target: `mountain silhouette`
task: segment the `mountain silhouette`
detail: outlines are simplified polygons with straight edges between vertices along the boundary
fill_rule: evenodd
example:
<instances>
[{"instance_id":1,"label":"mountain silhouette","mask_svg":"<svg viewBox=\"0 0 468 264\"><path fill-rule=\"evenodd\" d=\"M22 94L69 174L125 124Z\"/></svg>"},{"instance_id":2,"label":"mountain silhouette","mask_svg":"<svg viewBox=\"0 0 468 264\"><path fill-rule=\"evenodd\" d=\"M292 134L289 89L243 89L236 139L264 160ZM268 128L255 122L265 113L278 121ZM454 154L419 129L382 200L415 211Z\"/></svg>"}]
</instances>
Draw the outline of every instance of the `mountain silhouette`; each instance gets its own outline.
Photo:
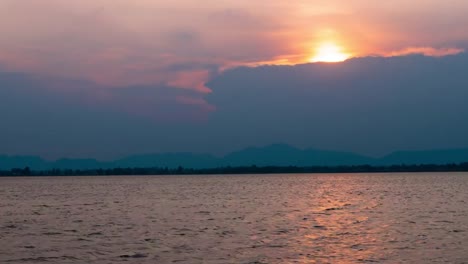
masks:
<instances>
[{"instance_id":1,"label":"mountain silhouette","mask_svg":"<svg viewBox=\"0 0 468 264\"><path fill-rule=\"evenodd\" d=\"M305 149L303 150L292 147L288 145L278 144L257 148L249 148L229 154L222 159L222 166L248 166L252 165L263 166L322 166L349 165L357 165L372 163L372 159L367 157L351 153L330 151L311 149Z\"/></svg>"},{"instance_id":2,"label":"mountain silhouette","mask_svg":"<svg viewBox=\"0 0 468 264\"><path fill-rule=\"evenodd\" d=\"M87 169L134 168L147 168L151 167L170 168L176 168L180 166L186 168L201 169L206 168L250 166L290 166L305 167L310 166L379 165L384 166L393 165L444 164L468 162L468 149L454 149L419 151L398 151L380 158L374 158L348 152L321 150L311 148L300 149L284 144L275 144L263 147L252 147L231 153L223 157L217 157L207 154L183 153L169 153L138 155L128 157L108 162L104 162L93 159L61 159L54 161L48 161L36 156L12 156L0 155L0 170L7 170L28 167L34 170L61 169Z\"/></svg>"},{"instance_id":3,"label":"mountain silhouette","mask_svg":"<svg viewBox=\"0 0 468 264\"><path fill-rule=\"evenodd\" d=\"M217 166L218 159L213 156L206 154L182 153L169 153L165 154L158 154L140 155L132 156L115 161L111 163L111 167L123 167L125 168L130 167L134 168L136 167L140 168L151 167L162 167L175 168L180 166L184 167L197 169L202 168L211 168Z\"/></svg>"},{"instance_id":4,"label":"mountain silhouette","mask_svg":"<svg viewBox=\"0 0 468 264\"><path fill-rule=\"evenodd\" d=\"M460 163L468 161L468 149L448 149L444 150L438 150L416 151L400 151L394 152L378 160L373 164L378 165L387 165L404 164L408 165L419 164L435 164L439 165L453 163Z\"/></svg>"}]
</instances>

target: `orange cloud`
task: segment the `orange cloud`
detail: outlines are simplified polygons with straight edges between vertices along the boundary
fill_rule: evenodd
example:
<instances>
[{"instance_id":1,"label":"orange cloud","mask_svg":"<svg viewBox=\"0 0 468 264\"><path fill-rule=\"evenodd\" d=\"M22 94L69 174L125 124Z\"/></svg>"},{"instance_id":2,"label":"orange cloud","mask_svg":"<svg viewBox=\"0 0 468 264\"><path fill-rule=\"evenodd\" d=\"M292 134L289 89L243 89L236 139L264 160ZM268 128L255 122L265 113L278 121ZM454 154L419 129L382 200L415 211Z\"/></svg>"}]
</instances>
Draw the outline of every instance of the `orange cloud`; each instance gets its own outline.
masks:
<instances>
[{"instance_id":1,"label":"orange cloud","mask_svg":"<svg viewBox=\"0 0 468 264\"><path fill-rule=\"evenodd\" d=\"M422 47L410 47L401 50L392 52L388 54L385 55L388 56L402 56L414 54L421 54L427 56L439 57L451 55L455 55L464 52L464 49L454 48L444 48Z\"/></svg>"}]
</instances>

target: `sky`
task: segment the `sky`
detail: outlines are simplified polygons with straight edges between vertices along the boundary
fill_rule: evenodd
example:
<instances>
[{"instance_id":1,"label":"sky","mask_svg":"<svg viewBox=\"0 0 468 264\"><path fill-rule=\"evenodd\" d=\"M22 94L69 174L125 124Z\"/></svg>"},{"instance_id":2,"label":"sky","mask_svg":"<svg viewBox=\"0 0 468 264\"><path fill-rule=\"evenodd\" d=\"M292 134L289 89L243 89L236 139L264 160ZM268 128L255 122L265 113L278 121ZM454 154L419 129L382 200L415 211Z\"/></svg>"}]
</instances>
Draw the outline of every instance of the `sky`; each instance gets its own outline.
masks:
<instances>
[{"instance_id":1,"label":"sky","mask_svg":"<svg viewBox=\"0 0 468 264\"><path fill-rule=\"evenodd\" d=\"M253 145L284 143L296 146L351 151L372 155L382 155L398 149L468 148L468 142L460 133L468 131L463 121L468 111L459 97L465 94L467 78L461 70L468 65L465 50L468 46L468 2L463 0L374 1L370 0L304 0L292 1L262 0L181 0L171 1L149 0L1 0L0 8L0 105L2 124L0 135L0 153L12 155L29 154L48 158L69 157L91 157L107 159L138 153L192 151L221 154ZM327 63L323 61L350 59L344 62Z\"/></svg>"}]
</instances>

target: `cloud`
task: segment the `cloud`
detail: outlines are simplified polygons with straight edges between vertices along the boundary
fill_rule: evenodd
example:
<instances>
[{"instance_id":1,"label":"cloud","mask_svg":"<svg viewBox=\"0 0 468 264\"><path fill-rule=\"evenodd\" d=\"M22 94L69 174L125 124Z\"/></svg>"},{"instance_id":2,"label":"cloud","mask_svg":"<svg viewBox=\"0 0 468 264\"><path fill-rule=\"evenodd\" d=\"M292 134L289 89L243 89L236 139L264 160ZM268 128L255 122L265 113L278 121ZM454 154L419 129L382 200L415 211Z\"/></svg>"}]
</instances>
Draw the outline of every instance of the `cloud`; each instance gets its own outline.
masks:
<instances>
[{"instance_id":1,"label":"cloud","mask_svg":"<svg viewBox=\"0 0 468 264\"><path fill-rule=\"evenodd\" d=\"M63 1L59 0L25 1L1 0L0 5L0 67L2 74L0 85L2 117L7 127L0 132L2 153L47 152L51 155L72 154L105 156L117 153L174 150L195 150L213 152L224 152L249 145L284 142L302 146L314 146L370 153L380 153L399 148L423 148L467 145L462 134L467 132L464 126L465 108L461 98L466 98L465 85L466 54L457 54L468 46L468 36L466 31L468 2L463 0L431 1L424 2L399 0L389 2L369 0L292 1L250 0L225 1L209 0L154 1L102 0ZM310 58L317 43L331 39L343 46L345 51L361 57L371 54L385 56L405 56L395 58L359 58L340 64L300 64ZM288 66L243 67L263 64L284 65ZM406 56L415 53L438 57ZM111 147L99 149L101 140ZM459 130L453 128L458 121Z\"/></svg>"},{"instance_id":2,"label":"cloud","mask_svg":"<svg viewBox=\"0 0 468 264\"><path fill-rule=\"evenodd\" d=\"M167 84L174 87L190 89L194 89L198 91L204 93L208 93L212 91L205 86L205 82L210 78L210 71L202 70L197 71L193 71L179 72L178 71L177 76L174 80L170 80Z\"/></svg>"},{"instance_id":3,"label":"cloud","mask_svg":"<svg viewBox=\"0 0 468 264\"><path fill-rule=\"evenodd\" d=\"M468 80L464 70L468 65L468 55L464 53L458 55L435 58L416 55L390 58L374 57L355 59L336 64L308 64L293 66L263 66L252 68L243 67L227 71L207 84L214 91L207 96L207 101L218 108L212 115L212 122L223 128L226 134L236 131L229 139L238 143L238 148L242 145L262 145L274 142L283 142L299 146L314 146L320 148L352 151L369 154L378 155L398 149L424 149L468 146L468 142L464 134L468 133L468 126L463 120L468 119L468 108L464 100L468 95Z\"/></svg>"},{"instance_id":4,"label":"cloud","mask_svg":"<svg viewBox=\"0 0 468 264\"><path fill-rule=\"evenodd\" d=\"M439 49L431 47L410 47L402 50L396 51L386 55L389 56L401 56L413 54L421 54L426 56L430 56L439 57L458 54L464 52L464 49L456 48L443 48Z\"/></svg>"},{"instance_id":5,"label":"cloud","mask_svg":"<svg viewBox=\"0 0 468 264\"><path fill-rule=\"evenodd\" d=\"M342 44L347 52L360 56L371 54L391 54L394 50L403 51L415 47L446 47L465 48L468 38L463 26L468 22L465 15L468 6L466 1L452 1L442 4L436 1L426 1L423 6L419 3L397 0L397 8L390 8L387 3L368 0L350 1L339 0L323 1L223 1L206 0L158 1L98 0L68 1L52 0L32 1L2 0L0 4L0 33L0 62L12 70L79 79L85 79L105 85L165 85L185 82L184 89L189 81L180 80L180 76L200 76L200 72L211 73L202 80L197 80L192 88L203 93L207 90L200 82L209 80L216 72L211 68L224 69L233 65L257 65L262 63L285 64L295 64L304 62L313 54L316 43L331 39ZM178 71L173 68L180 65L193 65L193 71ZM424 54L442 54L438 51L424 50Z\"/></svg>"},{"instance_id":6,"label":"cloud","mask_svg":"<svg viewBox=\"0 0 468 264\"><path fill-rule=\"evenodd\" d=\"M0 153L13 154L37 154L47 157L84 157L113 158L138 153L190 151L220 154L250 146L285 143L300 147L311 147L380 155L396 150L468 147L467 134L468 108L465 101L468 96L466 69L468 65L468 54L461 54L439 57L416 55L393 57L366 57L335 64L318 63L284 66L239 67L217 74L207 85L212 93L206 93L163 85L134 85L111 87L80 79L55 78L23 73L1 72L0 77L0 118L2 122L0 133ZM182 64L178 70L187 70Z\"/></svg>"},{"instance_id":7,"label":"cloud","mask_svg":"<svg viewBox=\"0 0 468 264\"><path fill-rule=\"evenodd\" d=\"M177 140L176 134L179 126L205 120L213 109L198 92L166 86L133 86L113 87L103 86L89 81L47 77L15 72L0 72L0 118L2 122L2 128L0 132L0 153L41 155L48 158L54 158L67 156L90 157L114 157L129 152L152 151L167 148ZM161 140L171 136L172 140Z\"/></svg>"}]
</instances>

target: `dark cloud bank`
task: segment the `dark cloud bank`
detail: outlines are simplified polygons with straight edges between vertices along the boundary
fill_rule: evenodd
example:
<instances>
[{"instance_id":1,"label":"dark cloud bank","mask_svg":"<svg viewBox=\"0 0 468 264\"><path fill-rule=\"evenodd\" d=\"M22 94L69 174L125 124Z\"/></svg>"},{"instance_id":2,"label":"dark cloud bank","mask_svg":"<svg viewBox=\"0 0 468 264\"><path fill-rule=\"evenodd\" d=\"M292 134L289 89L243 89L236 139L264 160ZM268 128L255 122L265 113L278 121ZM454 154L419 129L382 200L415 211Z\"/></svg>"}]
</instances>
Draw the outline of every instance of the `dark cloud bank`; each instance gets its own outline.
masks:
<instances>
[{"instance_id":1,"label":"dark cloud bank","mask_svg":"<svg viewBox=\"0 0 468 264\"><path fill-rule=\"evenodd\" d=\"M417 55L387 58L377 57L358 58L335 64L308 64L292 66L265 66L254 68L241 67L224 72L206 84L213 93L207 95L160 85L141 87L104 88L87 82L38 78L25 74L2 72L0 76L0 153L12 155L29 154L50 158L67 157L86 157L109 159L137 153L188 152L222 154L250 146L259 146L282 143L301 148L327 149L379 156L398 150L418 150L460 148L468 147L468 73L468 54L462 54L437 58ZM216 110L209 112L210 106L214 106Z\"/></svg>"}]
</instances>

